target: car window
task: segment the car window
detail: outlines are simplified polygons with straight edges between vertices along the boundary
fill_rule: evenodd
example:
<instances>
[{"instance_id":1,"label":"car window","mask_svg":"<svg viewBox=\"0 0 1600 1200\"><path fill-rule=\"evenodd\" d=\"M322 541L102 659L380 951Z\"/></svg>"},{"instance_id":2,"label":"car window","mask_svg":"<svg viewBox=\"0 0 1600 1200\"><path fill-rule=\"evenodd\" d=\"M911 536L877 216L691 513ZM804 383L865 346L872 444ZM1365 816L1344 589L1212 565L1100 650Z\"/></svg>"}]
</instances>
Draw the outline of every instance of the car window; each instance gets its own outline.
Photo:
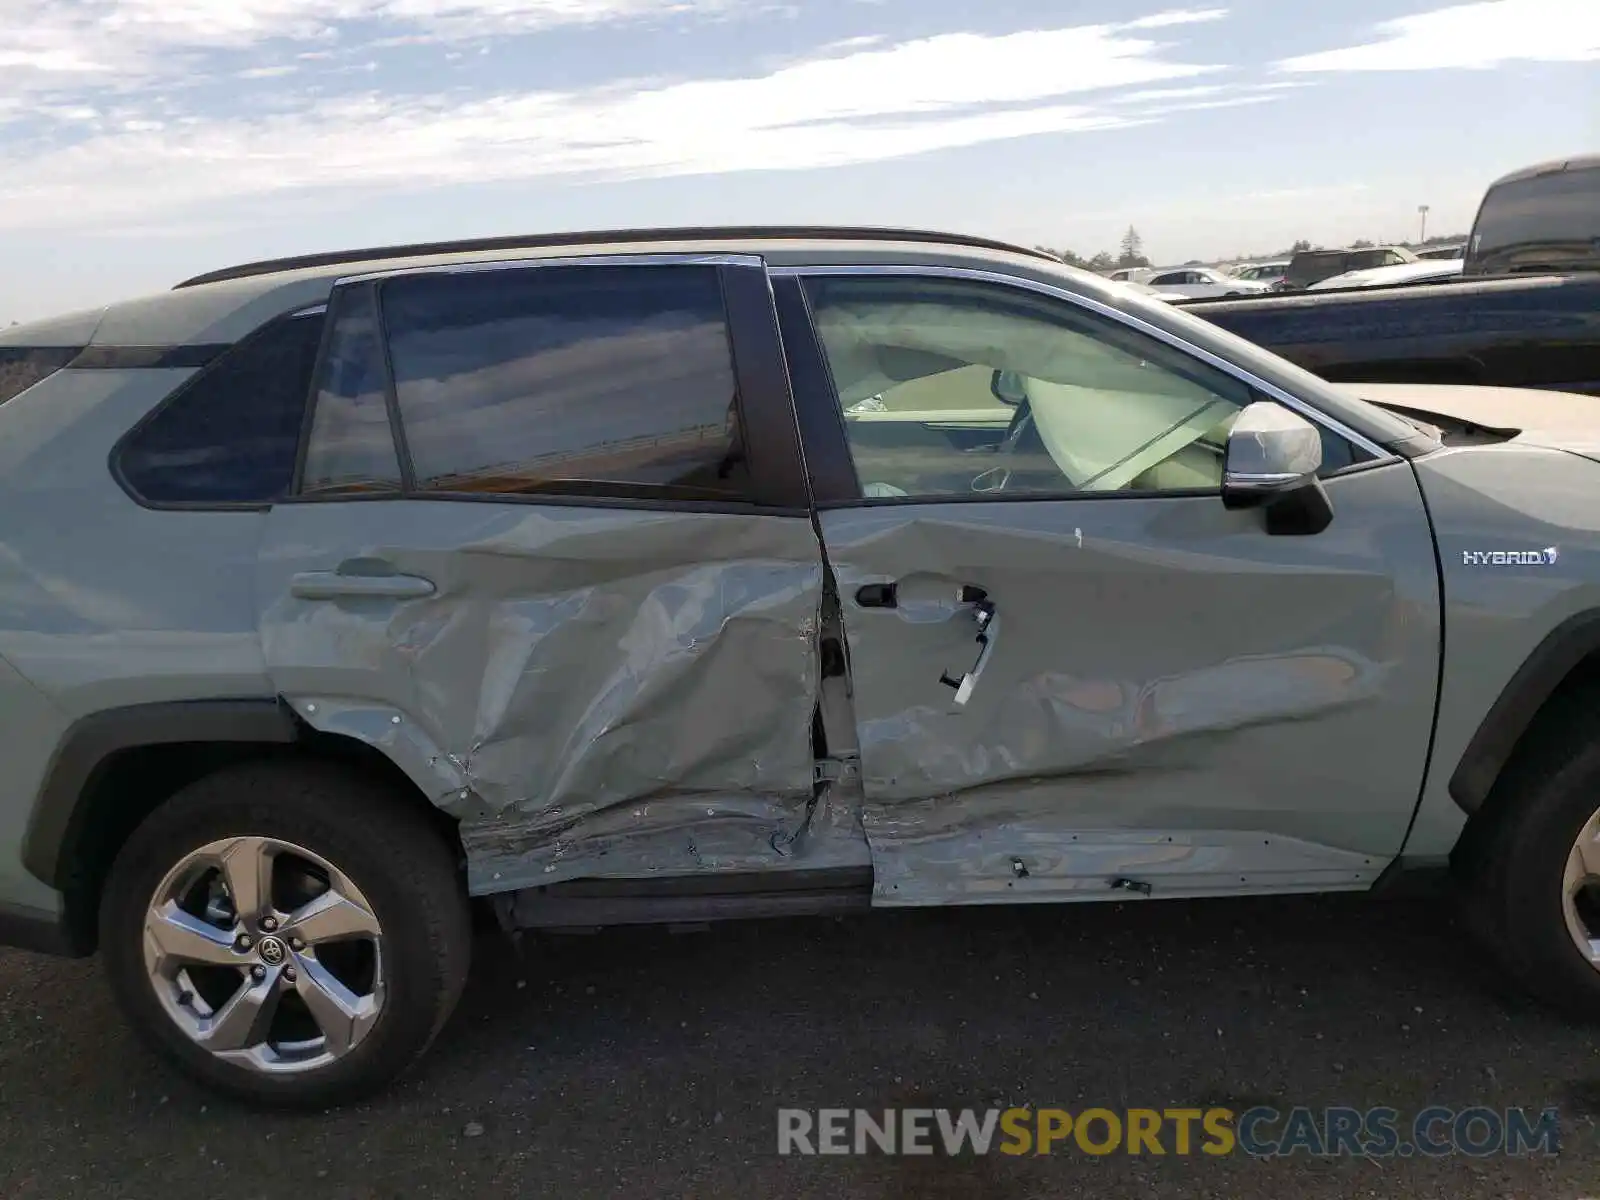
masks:
<instances>
[{"instance_id":1,"label":"car window","mask_svg":"<svg viewBox=\"0 0 1600 1200\"><path fill-rule=\"evenodd\" d=\"M1294 285L1303 287L1324 278L1341 273L1350 268L1347 264L1343 255L1327 252L1309 252L1295 256L1287 271L1287 277Z\"/></svg>"},{"instance_id":2,"label":"car window","mask_svg":"<svg viewBox=\"0 0 1600 1200\"><path fill-rule=\"evenodd\" d=\"M277 320L234 347L185 385L128 436L116 453L116 468L126 486L142 501L151 504L267 504L286 495L292 480L311 376L323 325L321 313Z\"/></svg>"},{"instance_id":3,"label":"car window","mask_svg":"<svg viewBox=\"0 0 1600 1200\"><path fill-rule=\"evenodd\" d=\"M971 497L977 494L1061 494L1220 488L1226 429L1252 397L1249 387L1170 346L1065 302L999 285L906 276L816 277L807 281L817 328L838 390L850 452L867 497Z\"/></svg>"},{"instance_id":4,"label":"car window","mask_svg":"<svg viewBox=\"0 0 1600 1200\"><path fill-rule=\"evenodd\" d=\"M596 495L647 499L744 500L749 495L728 332L718 272L713 266L552 267L400 277L383 285L382 306L404 435L419 490L460 493Z\"/></svg>"},{"instance_id":5,"label":"car window","mask_svg":"<svg viewBox=\"0 0 1600 1200\"><path fill-rule=\"evenodd\" d=\"M335 299L328 348L318 368L313 413L300 489L302 495L384 494L400 492L402 479L388 408L382 343L373 287L361 286L342 291Z\"/></svg>"}]
</instances>

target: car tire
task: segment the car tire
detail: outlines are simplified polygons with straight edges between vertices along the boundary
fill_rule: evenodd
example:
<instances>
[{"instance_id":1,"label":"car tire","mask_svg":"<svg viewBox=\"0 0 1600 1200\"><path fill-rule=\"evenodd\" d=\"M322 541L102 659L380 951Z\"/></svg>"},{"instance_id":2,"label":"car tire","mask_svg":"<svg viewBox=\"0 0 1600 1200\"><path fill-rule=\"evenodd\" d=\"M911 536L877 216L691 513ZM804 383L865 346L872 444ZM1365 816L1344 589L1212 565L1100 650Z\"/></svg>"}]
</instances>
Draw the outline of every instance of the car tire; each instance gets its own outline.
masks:
<instances>
[{"instance_id":1,"label":"car tire","mask_svg":"<svg viewBox=\"0 0 1600 1200\"><path fill-rule=\"evenodd\" d=\"M289 759L252 761L204 777L176 793L140 824L120 851L105 882L99 916L100 945L113 994L137 1033L165 1059L206 1086L251 1104L282 1108L331 1107L380 1090L412 1067L432 1043L457 1003L467 976L473 932L457 852L426 813L360 771L330 764ZM253 886L267 898L252 906L233 904Z\"/></svg>"},{"instance_id":2,"label":"car tire","mask_svg":"<svg viewBox=\"0 0 1600 1200\"><path fill-rule=\"evenodd\" d=\"M1588 706L1567 705L1566 710L1534 731L1502 772L1487 802L1493 815L1472 853L1468 877L1471 927L1490 947L1512 978L1537 997L1572 1016L1589 1021L1600 1019L1600 965L1579 949L1579 937L1590 932L1600 942L1600 880L1590 886L1577 908L1588 911L1590 919L1572 928L1566 875L1581 835L1593 837L1600 822L1600 746L1586 729Z\"/></svg>"}]
</instances>

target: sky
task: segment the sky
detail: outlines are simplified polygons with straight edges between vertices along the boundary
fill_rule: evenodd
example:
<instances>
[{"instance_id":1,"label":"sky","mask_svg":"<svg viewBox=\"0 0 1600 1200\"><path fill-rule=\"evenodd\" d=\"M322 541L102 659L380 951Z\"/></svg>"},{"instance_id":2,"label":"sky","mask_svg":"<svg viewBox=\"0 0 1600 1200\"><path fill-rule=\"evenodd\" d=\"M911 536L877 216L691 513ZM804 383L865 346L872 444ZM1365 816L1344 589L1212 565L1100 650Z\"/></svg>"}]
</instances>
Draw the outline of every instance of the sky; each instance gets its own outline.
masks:
<instances>
[{"instance_id":1,"label":"sky","mask_svg":"<svg viewBox=\"0 0 1600 1200\"><path fill-rule=\"evenodd\" d=\"M843 223L940 228L1091 253L1115 248L1131 223L1158 264L1269 253L1303 237L1324 245L1416 238L1423 203L1430 233L1465 232L1487 183L1518 166L1600 149L1600 0L1224 0L1185 7L1166 0L451 0L0 0L0 324L164 289L185 276L238 261L342 247L572 229L731 223Z\"/></svg>"}]
</instances>

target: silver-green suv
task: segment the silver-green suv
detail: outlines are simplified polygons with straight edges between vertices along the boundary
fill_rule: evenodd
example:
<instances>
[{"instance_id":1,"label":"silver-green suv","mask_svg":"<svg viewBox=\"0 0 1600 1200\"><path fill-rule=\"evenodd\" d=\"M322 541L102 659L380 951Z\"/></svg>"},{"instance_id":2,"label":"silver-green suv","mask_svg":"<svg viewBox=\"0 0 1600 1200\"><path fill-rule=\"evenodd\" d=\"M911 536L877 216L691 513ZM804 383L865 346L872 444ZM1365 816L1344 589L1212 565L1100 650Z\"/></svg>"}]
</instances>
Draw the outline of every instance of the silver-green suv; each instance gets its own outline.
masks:
<instances>
[{"instance_id":1,"label":"silver-green suv","mask_svg":"<svg viewBox=\"0 0 1600 1200\"><path fill-rule=\"evenodd\" d=\"M701 920L885 907L1361 891L1448 865L1513 971L1577 1012L1600 1010L1600 443L1593 399L1491 389L1335 386L1135 291L1000 243L899 230L727 229L644 231L394 248L243 266L186 282L166 294L7 331L0 351L0 932L15 945L102 956L131 1023L170 1059L215 1087L271 1104L328 1104L379 1086L416 1061L446 1021L467 974L474 900L508 929Z\"/></svg>"}]
</instances>

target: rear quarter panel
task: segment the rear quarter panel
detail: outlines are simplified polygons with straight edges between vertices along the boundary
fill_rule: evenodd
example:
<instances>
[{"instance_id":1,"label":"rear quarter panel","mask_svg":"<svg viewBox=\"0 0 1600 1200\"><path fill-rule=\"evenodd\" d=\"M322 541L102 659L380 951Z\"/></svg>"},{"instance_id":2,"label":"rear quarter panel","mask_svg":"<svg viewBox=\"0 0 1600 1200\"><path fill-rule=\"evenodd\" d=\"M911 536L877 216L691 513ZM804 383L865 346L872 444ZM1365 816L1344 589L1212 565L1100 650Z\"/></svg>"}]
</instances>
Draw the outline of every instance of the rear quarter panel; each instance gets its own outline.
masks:
<instances>
[{"instance_id":1,"label":"rear quarter panel","mask_svg":"<svg viewBox=\"0 0 1600 1200\"><path fill-rule=\"evenodd\" d=\"M256 630L253 578L265 513L154 511L140 507L114 482L107 459L120 435L190 375L188 370L78 370L65 368L0 407L0 763L0 903L52 910L56 894L28 872L21 859L25 831L55 750L75 719L103 710L157 701L271 695Z\"/></svg>"},{"instance_id":2,"label":"rear quarter panel","mask_svg":"<svg viewBox=\"0 0 1600 1200\"><path fill-rule=\"evenodd\" d=\"M188 370L66 370L58 372L0 408L0 653L71 719L113 707L166 700L271 694L256 630L253 576L266 514L259 512L154 511L137 505L116 483L109 468L109 455L121 434L190 375Z\"/></svg>"},{"instance_id":3,"label":"rear quarter panel","mask_svg":"<svg viewBox=\"0 0 1600 1200\"><path fill-rule=\"evenodd\" d=\"M31 816L34 797L38 794L55 749L70 723L48 699L6 662L0 659L0 762L5 763L5 773L0 778L0 908L28 910L53 917L58 913L58 894L30 873L20 859Z\"/></svg>"}]
</instances>

